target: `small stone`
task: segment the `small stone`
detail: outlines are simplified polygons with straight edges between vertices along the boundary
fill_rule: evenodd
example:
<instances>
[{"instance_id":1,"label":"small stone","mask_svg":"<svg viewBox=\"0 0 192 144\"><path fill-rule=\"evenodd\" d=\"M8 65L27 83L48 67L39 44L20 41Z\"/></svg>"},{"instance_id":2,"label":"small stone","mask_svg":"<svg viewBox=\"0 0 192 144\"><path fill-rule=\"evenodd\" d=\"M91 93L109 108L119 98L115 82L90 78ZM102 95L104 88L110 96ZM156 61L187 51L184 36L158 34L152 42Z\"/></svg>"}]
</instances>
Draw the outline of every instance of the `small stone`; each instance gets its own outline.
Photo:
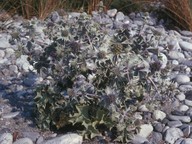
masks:
<instances>
[{"instance_id":1,"label":"small stone","mask_svg":"<svg viewBox=\"0 0 192 144\"><path fill-rule=\"evenodd\" d=\"M15 52L12 48L8 48L5 50L6 56L7 58L11 57Z\"/></svg>"},{"instance_id":2,"label":"small stone","mask_svg":"<svg viewBox=\"0 0 192 144\"><path fill-rule=\"evenodd\" d=\"M74 144L81 144L83 140L82 136L79 135L74 133L75 134L68 134L58 137L54 138L50 140L48 140L42 143L43 144L71 144L69 143Z\"/></svg>"},{"instance_id":3,"label":"small stone","mask_svg":"<svg viewBox=\"0 0 192 144\"><path fill-rule=\"evenodd\" d=\"M185 94L183 93L179 93L181 94L177 94L176 97L179 101L181 101L185 100Z\"/></svg>"},{"instance_id":4,"label":"small stone","mask_svg":"<svg viewBox=\"0 0 192 144\"><path fill-rule=\"evenodd\" d=\"M190 135L191 131L190 125L187 126L187 127L182 130L185 137L188 137Z\"/></svg>"},{"instance_id":5,"label":"small stone","mask_svg":"<svg viewBox=\"0 0 192 144\"><path fill-rule=\"evenodd\" d=\"M170 115L167 117L171 120L179 121L187 123L191 122L191 118L188 116L178 116L174 115Z\"/></svg>"},{"instance_id":6,"label":"small stone","mask_svg":"<svg viewBox=\"0 0 192 144\"><path fill-rule=\"evenodd\" d=\"M192 43L191 43L184 41L180 41L179 44L182 49L186 51L192 51Z\"/></svg>"},{"instance_id":7,"label":"small stone","mask_svg":"<svg viewBox=\"0 0 192 144\"><path fill-rule=\"evenodd\" d=\"M183 53L176 51L170 51L168 55L170 58L176 60L180 59L184 59L185 57Z\"/></svg>"},{"instance_id":8,"label":"small stone","mask_svg":"<svg viewBox=\"0 0 192 144\"><path fill-rule=\"evenodd\" d=\"M36 144L42 144L44 140L45 139L41 136L37 139Z\"/></svg>"},{"instance_id":9,"label":"small stone","mask_svg":"<svg viewBox=\"0 0 192 144\"><path fill-rule=\"evenodd\" d=\"M174 144L176 140L182 137L183 137L183 132L178 128L171 128L167 129L167 130L165 134L165 138L164 138L166 142L171 143L169 144Z\"/></svg>"},{"instance_id":10,"label":"small stone","mask_svg":"<svg viewBox=\"0 0 192 144\"><path fill-rule=\"evenodd\" d=\"M167 57L164 53L160 53L159 56L160 57L159 61L161 64L161 69L164 69L166 66L168 61Z\"/></svg>"},{"instance_id":11,"label":"small stone","mask_svg":"<svg viewBox=\"0 0 192 144\"><path fill-rule=\"evenodd\" d=\"M10 65L9 68L9 70L15 73L16 75L18 72L18 67L15 65Z\"/></svg>"},{"instance_id":12,"label":"small stone","mask_svg":"<svg viewBox=\"0 0 192 144\"><path fill-rule=\"evenodd\" d=\"M155 120L163 120L166 116L166 115L163 111L157 110L156 109L153 113L153 118L154 116Z\"/></svg>"},{"instance_id":13,"label":"small stone","mask_svg":"<svg viewBox=\"0 0 192 144\"><path fill-rule=\"evenodd\" d=\"M179 111L184 112L185 112L190 108L186 105L182 105L179 107Z\"/></svg>"},{"instance_id":14,"label":"small stone","mask_svg":"<svg viewBox=\"0 0 192 144\"><path fill-rule=\"evenodd\" d=\"M16 64L19 68L24 70L25 72L29 72L29 70L33 70L33 66L31 65L30 64L28 60L27 61L28 57L27 55L21 55L20 58L19 57L16 61Z\"/></svg>"},{"instance_id":15,"label":"small stone","mask_svg":"<svg viewBox=\"0 0 192 144\"><path fill-rule=\"evenodd\" d=\"M181 144L192 144L192 139L191 138L187 138L183 140Z\"/></svg>"},{"instance_id":16,"label":"small stone","mask_svg":"<svg viewBox=\"0 0 192 144\"><path fill-rule=\"evenodd\" d=\"M58 11L57 13L56 11L52 13L51 16L51 21L55 23L59 22L60 21L60 17L58 13Z\"/></svg>"},{"instance_id":17,"label":"small stone","mask_svg":"<svg viewBox=\"0 0 192 144\"><path fill-rule=\"evenodd\" d=\"M142 105L138 107L138 110L142 112L148 112L150 110L145 106L147 105Z\"/></svg>"},{"instance_id":18,"label":"small stone","mask_svg":"<svg viewBox=\"0 0 192 144\"><path fill-rule=\"evenodd\" d=\"M180 138L174 143L177 144L182 144L182 143L184 139L185 138Z\"/></svg>"},{"instance_id":19,"label":"small stone","mask_svg":"<svg viewBox=\"0 0 192 144\"><path fill-rule=\"evenodd\" d=\"M162 132L164 127L164 124L160 123L156 123L155 125L154 123L154 130L157 132Z\"/></svg>"},{"instance_id":20,"label":"small stone","mask_svg":"<svg viewBox=\"0 0 192 144\"><path fill-rule=\"evenodd\" d=\"M138 135L134 135L131 141L131 143L136 144L142 144L147 141L148 141L147 138L142 137Z\"/></svg>"},{"instance_id":21,"label":"small stone","mask_svg":"<svg viewBox=\"0 0 192 144\"><path fill-rule=\"evenodd\" d=\"M180 121L170 121L167 123L169 127L178 127L182 126L182 122Z\"/></svg>"},{"instance_id":22,"label":"small stone","mask_svg":"<svg viewBox=\"0 0 192 144\"><path fill-rule=\"evenodd\" d=\"M31 139L27 138L22 138L17 140L12 144L33 144L33 141Z\"/></svg>"},{"instance_id":23,"label":"small stone","mask_svg":"<svg viewBox=\"0 0 192 144\"><path fill-rule=\"evenodd\" d=\"M187 91L192 90L192 85L188 84L184 84L179 86L179 90L184 92Z\"/></svg>"},{"instance_id":24,"label":"small stone","mask_svg":"<svg viewBox=\"0 0 192 144\"><path fill-rule=\"evenodd\" d=\"M192 101L187 99L184 100L186 101L184 101L186 105L192 107Z\"/></svg>"},{"instance_id":25,"label":"small stone","mask_svg":"<svg viewBox=\"0 0 192 144\"><path fill-rule=\"evenodd\" d=\"M161 133L157 132L152 132L152 135L149 140L151 143L149 144L154 143L152 144L157 144L161 142L162 140L163 142L163 137Z\"/></svg>"},{"instance_id":26,"label":"small stone","mask_svg":"<svg viewBox=\"0 0 192 144\"><path fill-rule=\"evenodd\" d=\"M151 134L153 130L153 126L150 124L144 124L140 126L140 130L138 134L140 136L146 138Z\"/></svg>"},{"instance_id":27,"label":"small stone","mask_svg":"<svg viewBox=\"0 0 192 144\"><path fill-rule=\"evenodd\" d=\"M116 15L115 21L116 19L116 21L120 21L124 20L124 14L122 12L118 12Z\"/></svg>"},{"instance_id":28,"label":"small stone","mask_svg":"<svg viewBox=\"0 0 192 144\"><path fill-rule=\"evenodd\" d=\"M0 59L3 59L5 55L5 54L4 50L0 50Z\"/></svg>"},{"instance_id":29,"label":"small stone","mask_svg":"<svg viewBox=\"0 0 192 144\"><path fill-rule=\"evenodd\" d=\"M186 115L191 117L192 119L192 108L188 108L190 109L186 112Z\"/></svg>"},{"instance_id":30,"label":"small stone","mask_svg":"<svg viewBox=\"0 0 192 144\"><path fill-rule=\"evenodd\" d=\"M15 117L21 112L10 112L12 113L4 114L3 113L2 118L6 119L10 119Z\"/></svg>"},{"instance_id":31,"label":"small stone","mask_svg":"<svg viewBox=\"0 0 192 144\"><path fill-rule=\"evenodd\" d=\"M117 9L109 9L111 10L107 10L107 15L110 17L114 17L116 15L117 11Z\"/></svg>"},{"instance_id":32,"label":"small stone","mask_svg":"<svg viewBox=\"0 0 192 144\"><path fill-rule=\"evenodd\" d=\"M184 36L191 37L192 36L192 32L184 30L180 31L179 33Z\"/></svg>"},{"instance_id":33,"label":"small stone","mask_svg":"<svg viewBox=\"0 0 192 144\"><path fill-rule=\"evenodd\" d=\"M179 62L177 60L173 60L172 63L172 64L176 66L177 65L179 65Z\"/></svg>"},{"instance_id":34,"label":"small stone","mask_svg":"<svg viewBox=\"0 0 192 144\"><path fill-rule=\"evenodd\" d=\"M11 133L5 133L1 135L0 136L0 144L12 144L13 140L13 137Z\"/></svg>"},{"instance_id":35,"label":"small stone","mask_svg":"<svg viewBox=\"0 0 192 144\"><path fill-rule=\"evenodd\" d=\"M186 75L182 74L178 74L180 75L177 75L175 79L177 83L178 82L180 84L181 84L185 83L190 82L190 77Z\"/></svg>"},{"instance_id":36,"label":"small stone","mask_svg":"<svg viewBox=\"0 0 192 144\"><path fill-rule=\"evenodd\" d=\"M41 135L37 132L22 132L23 137L25 137L30 138L33 142L37 141L37 140L40 136Z\"/></svg>"}]
</instances>

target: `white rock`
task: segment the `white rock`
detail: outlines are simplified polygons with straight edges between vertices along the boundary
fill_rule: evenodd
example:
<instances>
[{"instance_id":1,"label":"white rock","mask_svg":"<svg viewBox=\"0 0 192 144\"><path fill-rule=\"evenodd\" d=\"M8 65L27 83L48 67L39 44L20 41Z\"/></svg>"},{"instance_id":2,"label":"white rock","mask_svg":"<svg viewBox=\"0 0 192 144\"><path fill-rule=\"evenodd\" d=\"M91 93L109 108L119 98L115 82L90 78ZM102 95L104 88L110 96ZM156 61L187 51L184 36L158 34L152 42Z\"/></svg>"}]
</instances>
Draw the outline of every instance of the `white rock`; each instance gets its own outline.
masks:
<instances>
[{"instance_id":1,"label":"white rock","mask_svg":"<svg viewBox=\"0 0 192 144\"><path fill-rule=\"evenodd\" d=\"M5 50L6 56L7 58L14 54L15 52L12 48L8 48Z\"/></svg>"},{"instance_id":2,"label":"white rock","mask_svg":"<svg viewBox=\"0 0 192 144\"><path fill-rule=\"evenodd\" d=\"M179 43L181 48L184 50L188 51L192 51L192 43L191 43L184 41L180 41Z\"/></svg>"},{"instance_id":3,"label":"white rock","mask_svg":"<svg viewBox=\"0 0 192 144\"><path fill-rule=\"evenodd\" d=\"M166 116L166 115L163 111L157 110L156 109L153 113L153 117L157 120L163 120Z\"/></svg>"},{"instance_id":4,"label":"white rock","mask_svg":"<svg viewBox=\"0 0 192 144\"><path fill-rule=\"evenodd\" d=\"M165 134L165 141L171 144L174 144L176 140L182 137L183 137L183 132L178 128L171 128L167 129L167 130Z\"/></svg>"},{"instance_id":5,"label":"white rock","mask_svg":"<svg viewBox=\"0 0 192 144\"><path fill-rule=\"evenodd\" d=\"M171 59L175 59L176 60L180 59L184 59L185 57L183 53L176 51L170 51L168 55Z\"/></svg>"},{"instance_id":6,"label":"white rock","mask_svg":"<svg viewBox=\"0 0 192 144\"><path fill-rule=\"evenodd\" d=\"M68 134L58 137L52 139L44 142L41 144L81 144L83 140L82 136L80 136L77 134Z\"/></svg>"},{"instance_id":7,"label":"white rock","mask_svg":"<svg viewBox=\"0 0 192 144\"><path fill-rule=\"evenodd\" d=\"M138 110L142 112L146 112L150 110L145 106L147 105L142 105L138 107Z\"/></svg>"},{"instance_id":8,"label":"white rock","mask_svg":"<svg viewBox=\"0 0 192 144\"><path fill-rule=\"evenodd\" d=\"M115 21L116 19L116 21L120 21L124 20L124 14L122 12L118 12L116 15Z\"/></svg>"},{"instance_id":9,"label":"white rock","mask_svg":"<svg viewBox=\"0 0 192 144\"><path fill-rule=\"evenodd\" d=\"M173 60L172 63L174 65L179 65L179 62L177 60Z\"/></svg>"},{"instance_id":10,"label":"white rock","mask_svg":"<svg viewBox=\"0 0 192 144\"><path fill-rule=\"evenodd\" d=\"M31 139L27 138L23 138L19 139L12 144L33 144L33 141Z\"/></svg>"},{"instance_id":11,"label":"white rock","mask_svg":"<svg viewBox=\"0 0 192 144\"><path fill-rule=\"evenodd\" d=\"M111 10L107 10L107 15L110 17L114 17L116 15L117 11L117 9L109 9Z\"/></svg>"},{"instance_id":12,"label":"white rock","mask_svg":"<svg viewBox=\"0 0 192 144\"><path fill-rule=\"evenodd\" d=\"M187 105L191 107L192 107L192 101L187 99L184 100L186 101L184 101L186 105Z\"/></svg>"},{"instance_id":13,"label":"white rock","mask_svg":"<svg viewBox=\"0 0 192 144\"><path fill-rule=\"evenodd\" d=\"M10 112L12 113L4 114L3 113L2 118L8 119L16 117L20 112Z\"/></svg>"},{"instance_id":14,"label":"white rock","mask_svg":"<svg viewBox=\"0 0 192 144\"><path fill-rule=\"evenodd\" d=\"M181 94L177 94L176 97L179 101L181 101L185 100L185 96L186 97L184 93L179 93Z\"/></svg>"},{"instance_id":15,"label":"white rock","mask_svg":"<svg viewBox=\"0 0 192 144\"><path fill-rule=\"evenodd\" d=\"M151 134L153 130L153 126L150 124L144 124L140 126L140 130L138 134L140 136L146 138Z\"/></svg>"},{"instance_id":16,"label":"white rock","mask_svg":"<svg viewBox=\"0 0 192 144\"><path fill-rule=\"evenodd\" d=\"M5 54L4 50L0 50L0 59L3 59L5 55Z\"/></svg>"},{"instance_id":17,"label":"white rock","mask_svg":"<svg viewBox=\"0 0 192 144\"><path fill-rule=\"evenodd\" d=\"M16 65L20 68L24 70L26 72L30 71L28 70L33 70L33 66L29 64L28 59L27 61L28 56L26 55L21 55L21 57L16 60Z\"/></svg>"},{"instance_id":18,"label":"white rock","mask_svg":"<svg viewBox=\"0 0 192 144\"><path fill-rule=\"evenodd\" d=\"M160 56L159 60L161 64L161 69L164 69L166 67L168 60L165 54L161 53L159 54L159 58Z\"/></svg>"},{"instance_id":19,"label":"white rock","mask_svg":"<svg viewBox=\"0 0 192 144\"><path fill-rule=\"evenodd\" d=\"M5 133L1 135L0 136L0 144L12 144L13 140L13 137L11 133Z\"/></svg>"},{"instance_id":20,"label":"white rock","mask_svg":"<svg viewBox=\"0 0 192 144\"><path fill-rule=\"evenodd\" d=\"M7 48L11 47L11 46L8 40L9 40L9 38L7 34L6 35L2 34L4 35L0 35L0 47L3 48ZM1 36L2 36L2 37L1 38Z\"/></svg>"},{"instance_id":21,"label":"white rock","mask_svg":"<svg viewBox=\"0 0 192 144\"><path fill-rule=\"evenodd\" d=\"M182 143L183 144L192 144L192 139L191 138L187 138L183 140Z\"/></svg>"},{"instance_id":22,"label":"white rock","mask_svg":"<svg viewBox=\"0 0 192 144\"><path fill-rule=\"evenodd\" d=\"M132 139L131 137L132 141L131 139L131 144L140 144L145 142L148 141L147 138L142 137L138 135L134 135Z\"/></svg>"},{"instance_id":23,"label":"white rock","mask_svg":"<svg viewBox=\"0 0 192 144\"><path fill-rule=\"evenodd\" d=\"M177 75L175 79L177 83L181 84L184 83L190 82L190 77L184 74L180 74L178 75Z\"/></svg>"},{"instance_id":24,"label":"white rock","mask_svg":"<svg viewBox=\"0 0 192 144\"><path fill-rule=\"evenodd\" d=\"M184 112L188 110L190 108L186 105L182 105L179 107L179 111Z\"/></svg>"}]
</instances>

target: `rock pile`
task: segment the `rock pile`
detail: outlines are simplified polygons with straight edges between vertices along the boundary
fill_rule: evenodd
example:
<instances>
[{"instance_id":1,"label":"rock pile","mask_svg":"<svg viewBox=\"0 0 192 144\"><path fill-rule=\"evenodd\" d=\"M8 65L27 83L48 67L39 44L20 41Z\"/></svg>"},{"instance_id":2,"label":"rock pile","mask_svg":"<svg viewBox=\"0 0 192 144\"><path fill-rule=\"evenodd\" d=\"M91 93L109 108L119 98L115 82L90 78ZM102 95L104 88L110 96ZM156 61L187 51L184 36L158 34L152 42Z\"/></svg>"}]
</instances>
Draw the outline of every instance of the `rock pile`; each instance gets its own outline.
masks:
<instances>
[{"instance_id":1,"label":"rock pile","mask_svg":"<svg viewBox=\"0 0 192 144\"><path fill-rule=\"evenodd\" d=\"M155 62L160 63L161 76L153 77L152 82L158 93L153 96L140 105L134 115L140 122L139 126L140 130L132 139L132 143L138 144L143 143L153 143L188 144L192 143L192 127L191 123L192 119L192 84L191 80L192 56L192 32L184 31L167 30L163 25L162 20L158 21L156 17L150 13L131 13L128 17L121 12L117 12L117 9L107 10L107 14L100 14L97 12L92 12L92 20L96 21L106 31L108 36L111 37L114 35L116 30L126 29L130 38L125 42L128 44L134 41L135 35L141 35L149 44L145 50L147 56L144 61L149 65ZM24 20L20 17L11 19L5 22L0 22L0 26L3 28L0 34L0 126L0 143L9 144L22 144L26 143L29 144L35 143L42 144L57 144L70 143L77 144L82 143L82 137L75 134L69 134L54 138L52 138L53 134L45 135L34 127L33 119L34 93L34 89L36 85L45 81L35 73L37 72L28 61L31 55L37 55L42 52L44 48L52 43L54 35L61 35L57 29L62 29L62 25L66 23L71 23L82 15L81 13L71 13L59 14L59 12L53 12L45 21L41 21L35 18L28 20ZM138 45L143 44L141 41ZM88 15L84 12L83 15ZM44 138L51 140L44 140Z\"/></svg>"}]
</instances>

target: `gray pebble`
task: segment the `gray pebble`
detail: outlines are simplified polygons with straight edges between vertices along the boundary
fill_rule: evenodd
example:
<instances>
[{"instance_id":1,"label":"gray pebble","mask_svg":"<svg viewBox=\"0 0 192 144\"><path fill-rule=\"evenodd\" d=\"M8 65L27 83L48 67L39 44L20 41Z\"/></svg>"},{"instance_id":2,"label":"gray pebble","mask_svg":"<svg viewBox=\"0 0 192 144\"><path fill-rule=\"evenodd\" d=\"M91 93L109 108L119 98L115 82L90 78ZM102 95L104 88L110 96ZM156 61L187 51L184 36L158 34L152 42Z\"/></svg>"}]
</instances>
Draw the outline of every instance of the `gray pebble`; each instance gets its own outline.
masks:
<instances>
[{"instance_id":1,"label":"gray pebble","mask_svg":"<svg viewBox=\"0 0 192 144\"><path fill-rule=\"evenodd\" d=\"M191 43L184 41L180 41L179 44L182 49L186 51L192 51L192 43Z\"/></svg>"},{"instance_id":2,"label":"gray pebble","mask_svg":"<svg viewBox=\"0 0 192 144\"><path fill-rule=\"evenodd\" d=\"M16 117L18 115L19 115L20 112L10 112L12 113L4 114L3 113L2 118L6 119L10 119Z\"/></svg>"},{"instance_id":3,"label":"gray pebble","mask_svg":"<svg viewBox=\"0 0 192 144\"><path fill-rule=\"evenodd\" d=\"M165 134L165 138L164 136L165 141L171 144L174 144L176 140L177 140L182 137L183 137L183 132L178 128L171 128L167 129L167 130Z\"/></svg>"},{"instance_id":4,"label":"gray pebble","mask_svg":"<svg viewBox=\"0 0 192 144\"><path fill-rule=\"evenodd\" d=\"M191 118L188 116L178 116L174 115L170 115L167 117L171 120L179 121L187 123L191 122Z\"/></svg>"},{"instance_id":5,"label":"gray pebble","mask_svg":"<svg viewBox=\"0 0 192 144\"><path fill-rule=\"evenodd\" d=\"M190 125L187 126L187 127L182 130L185 137L188 137L190 135L191 131Z\"/></svg>"},{"instance_id":6,"label":"gray pebble","mask_svg":"<svg viewBox=\"0 0 192 144\"><path fill-rule=\"evenodd\" d=\"M178 127L182 126L182 122L178 120L176 121L170 121L166 124L170 127Z\"/></svg>"},{"instance_id":7,"label":"gray pebble","mask_svg":"<svg viewBox=\"0 0 192 144\"><path fill-rule=\"evenodd\" d=\"M27 138L22 138L17 140L12 144L33 144L33 141L31 139Z\"/></svg>"},{"instance_id":8,"label":"gray pebble","mask_svg":"<svg viewBox=\"0 0 192 144\"><path fill-rule=\"evenodd\" d=\"M186 105L192 107L192 101L187 99L184 100L186 101L184 101Z\"/></svg>"},{"instance_id":9,"label":"gray pebble","mask_svg":"<svg viewBox=\"0 0 192 144\"><path fill-rule=\"evenodd\" d=\"M183 140L181 144L192 144L192 139L191 138L187 138Z\"/></svg>"},{"instance_id":10,"label":"gray pebble","mask_svg":"<svg viewBox=\"0 0 192 144\"><path fill-rule=\"evenodd\" d=\"M185 57L183 53L176 51L170 51L168 55L171 59L177 60L178 59L184 59Z\"/></svg>"}]
</instances>

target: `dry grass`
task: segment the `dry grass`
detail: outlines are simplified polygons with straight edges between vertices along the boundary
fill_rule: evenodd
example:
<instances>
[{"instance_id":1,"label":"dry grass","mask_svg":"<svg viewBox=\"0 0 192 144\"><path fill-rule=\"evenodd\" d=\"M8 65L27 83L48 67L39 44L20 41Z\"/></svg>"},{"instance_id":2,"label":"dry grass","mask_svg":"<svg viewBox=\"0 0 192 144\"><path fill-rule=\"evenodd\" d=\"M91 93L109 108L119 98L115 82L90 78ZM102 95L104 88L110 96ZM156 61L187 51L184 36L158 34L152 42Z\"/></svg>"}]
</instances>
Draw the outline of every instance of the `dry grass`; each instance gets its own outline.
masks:
<instances>
[{"instance_id":1,"label":"dry grass","mask_svg":"<svg viewBox=\"0 0 192 144\"><path fill-rule=\"evenodd\" d=\"M92 11L97 9L97 4L101 1L99 0L1 0L0 3L0 9L4 9L9 12L9 14L13 15L13 14L17 13L21 14L24 18L30 19L31 17L35 16L41 19L43 19L47 17L52 11L57 10L61 8L63 8L68 11L79 11L83 7L85 12L91 13ZM106 9L109 9L112 3L115 1L119 2L119 4L122 4L122 1L124 2L123 5L124 8L130 9L134 11L135 7L132 6L137 3L137 8L142 9L143 5L144 4L148 4L147 5L152 2L160 2L165 5L164 14L168 16L175 21L175 23L179 24L182 29L188 30L192 31L192 0L108 0L103 0L104 4L106 7Z\"/></svg>"},{"instance_id":2,"label":"dry grass","mask_svg":"<svg viewBox=\"0 0 192 144\"><path fill-rule=\"evenodd\" d=\"M135 0L134 3L138 3L139 4L143 3L147 4L153 2L161 2L164 6L164 10L162 10L165 14L167 16L175 22L175 25L177 25L181 28L183 29L192 31L192 0Z\"/></svg>"}]
</instances>

